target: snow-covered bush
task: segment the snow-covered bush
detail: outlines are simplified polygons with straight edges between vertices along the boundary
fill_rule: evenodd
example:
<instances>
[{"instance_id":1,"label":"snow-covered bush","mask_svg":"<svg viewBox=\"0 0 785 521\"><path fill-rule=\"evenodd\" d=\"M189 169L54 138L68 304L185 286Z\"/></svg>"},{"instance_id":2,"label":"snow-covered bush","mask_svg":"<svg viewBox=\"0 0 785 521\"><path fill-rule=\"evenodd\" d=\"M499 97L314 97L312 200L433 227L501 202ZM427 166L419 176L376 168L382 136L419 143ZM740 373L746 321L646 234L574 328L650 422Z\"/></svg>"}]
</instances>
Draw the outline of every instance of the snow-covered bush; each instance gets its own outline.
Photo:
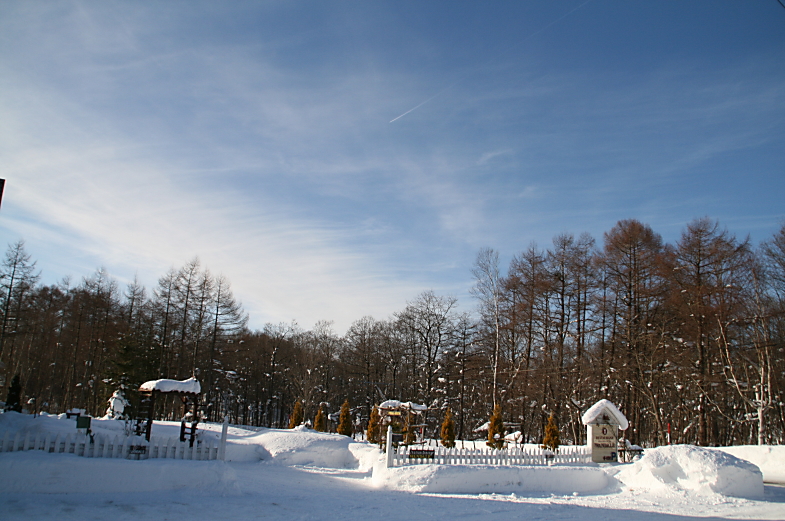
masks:
<instances>
[{"instance_id":1,"label":"snow-covered bush","mask_svg":"<svg viewBox=\"0 0 785 521\"><path fill-rule=\"evenodd\" d=\"M106 411L106 417L113 419L122 420L127 419L125 410L129 405L129 403L121 389L117 389L108 400L108 407Z\"/></svg>"}]
</instances>

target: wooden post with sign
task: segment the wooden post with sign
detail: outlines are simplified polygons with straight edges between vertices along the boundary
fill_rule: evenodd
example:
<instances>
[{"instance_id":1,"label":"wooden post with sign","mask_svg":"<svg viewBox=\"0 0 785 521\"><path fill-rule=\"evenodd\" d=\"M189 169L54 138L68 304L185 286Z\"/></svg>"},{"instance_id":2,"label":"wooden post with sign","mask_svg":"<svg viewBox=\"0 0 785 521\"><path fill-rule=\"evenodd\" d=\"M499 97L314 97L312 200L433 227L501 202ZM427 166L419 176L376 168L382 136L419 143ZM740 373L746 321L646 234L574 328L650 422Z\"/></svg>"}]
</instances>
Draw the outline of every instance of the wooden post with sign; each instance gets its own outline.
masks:
<instances>
[{"instance_id":1,"label":"wooden post with sign","mask_svg":"<svg viewBox=\"0 0 785 521\"><path fill-rule=\"evenodd\" d=\"M589 424L589 437L591 441L592 461L598 463L618 462L617 446L618 434L618 426L608 423Z\"/></svg>"},{"instance_id":2,"label":"wooden post with sign","mask_svg":"<svg viewBox=\"0 0 785 521\"><path fill-rule=\"evenodd\" d=\"M587 428L587 443L591 449L592 461L596 463L611 463L618 462L618 431L627 429L629 424L626 418L613 403L608 400L602 399L585 412L582 417L582 422Z\"/></svg>"}]
</instances>

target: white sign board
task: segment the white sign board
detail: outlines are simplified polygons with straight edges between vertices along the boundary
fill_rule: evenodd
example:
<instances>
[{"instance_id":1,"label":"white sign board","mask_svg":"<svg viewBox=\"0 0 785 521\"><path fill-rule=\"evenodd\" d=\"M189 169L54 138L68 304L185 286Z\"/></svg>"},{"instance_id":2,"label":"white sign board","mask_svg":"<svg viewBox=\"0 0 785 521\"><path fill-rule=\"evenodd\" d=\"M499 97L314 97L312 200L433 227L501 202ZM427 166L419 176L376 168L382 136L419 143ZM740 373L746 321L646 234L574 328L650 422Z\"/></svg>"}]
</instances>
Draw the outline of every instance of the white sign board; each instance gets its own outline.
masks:
<instances>
[{"instance_id":1,"label":"white sign board","mask_svg":"<svg viewBox=\"0 0 785 521\"><path fill-rule=\"evenodd\" d=\"M591 443L592 461L598 463L603 463L618 462L617 450L618 426L609 424L590 424L590 437Z\"/></svg>"}]
</instances>

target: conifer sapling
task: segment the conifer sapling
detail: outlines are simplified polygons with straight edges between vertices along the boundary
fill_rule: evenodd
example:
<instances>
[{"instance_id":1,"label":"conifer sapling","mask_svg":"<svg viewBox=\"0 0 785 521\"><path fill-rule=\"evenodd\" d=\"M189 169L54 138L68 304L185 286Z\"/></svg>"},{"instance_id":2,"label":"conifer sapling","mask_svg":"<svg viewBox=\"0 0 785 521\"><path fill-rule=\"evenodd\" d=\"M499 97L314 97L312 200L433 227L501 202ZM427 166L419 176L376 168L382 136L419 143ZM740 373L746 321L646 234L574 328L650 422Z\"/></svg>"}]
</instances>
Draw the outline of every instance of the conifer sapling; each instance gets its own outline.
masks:
<instances>
[{"instance_id":1,"label":"conifer sapling","mask_svg":"<svg viewBox=\"0 0 785 521\"><path fill-rule=\"evenodd\" d=\"M486 443L488 446L496 449L500 449L504 447L504 427L501 407L498 403L494 408L493 412L489 420L488 436L488 440Z\"/></svg>"},{"instance_id":2,"label":"conifer sapling","mask_svg":"<svg viewBox=\"0 0 785 521\"><path fill-rule=\"evenodd\" d=\"M441 442L444 447L451 448L455 447L455 426L452 413L450 407L446 411L441 427Z\"/></svg>"},{"instance_id":3,"label":"conifer sapling","mask_svg":"<svg viewBox=\"0 0 785 521\"><path fill-rule=\"evenodd\" d=\"M378 408L374 406L372 409L368 423L366 435L367 441L370 443L381 443L380 427L381 417L379 413Z\"/></svg>"},{"instance_id":4,"label":"conifer sapling","mask_svg":"<svg viewBox=\"0 0 785 521\"><path fill-rule=\"evenodd\" d=\"M560 446L559 430L553 414L551 413L546 424L544 436L542 443L542 448L554 451Z\"/></svg>"},{"instance_id":5,"label":"conifer sapling","mask_svg":"<svg viewBox=\"0 0 785 521\"><path fill-rule=\"evenodd\" d=\"M353 432L353 428L351 416L350 405L348 399L342 404L341 408L339 420L339 424L337 429L337 433L348 436L352 436Z\"/></svg>"},{"instance_id":6,"label":"conifer sapling","mask_svg":"<svg viewBox=\"0 0 785 521\"><path fill-rule=\"evenodd\" d=\"M314 429L319 432L324 432L327 430L326 415L324 414L323 407L320 405L314 421Z\"/></svg>"},{"instance_id":7,"label":"conifer sapling","mask_svg":"<svg viewBox=\"0 0 785 521\"><path fill-rule=\"evenodd\" d=\"M16 374L12 379L9 387L6 402L6 409L11 411L22 412L21 397L21 390L20 375Z\"/></svg>"},{"instance_id":8,"label":"conifer sapling","mask_svg":"<svg viewBox=\"0 0 785 521\"><path fill-rule=\"evenodd\" d=\"M293 411L290 416L289 429L293 429L303 423L304 417L303 407L301 401L297 400L294 405Z\"/></svg>"}]
</instances>

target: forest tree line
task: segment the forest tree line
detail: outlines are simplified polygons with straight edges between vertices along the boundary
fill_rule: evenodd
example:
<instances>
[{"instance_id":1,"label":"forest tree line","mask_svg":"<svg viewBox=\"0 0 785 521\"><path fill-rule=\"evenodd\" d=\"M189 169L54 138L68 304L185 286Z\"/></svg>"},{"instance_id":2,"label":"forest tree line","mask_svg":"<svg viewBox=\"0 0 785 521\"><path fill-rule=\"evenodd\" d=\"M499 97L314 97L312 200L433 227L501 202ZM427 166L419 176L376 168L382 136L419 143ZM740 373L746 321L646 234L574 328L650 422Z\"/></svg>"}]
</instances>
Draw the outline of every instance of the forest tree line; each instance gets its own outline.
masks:
<instances>
[{"instance_id":1,"label":"forest tree line","mask_svg":"<svg viewBox=\"0 0 785 521\"><path fill-rule=\"evenodd\" d=\"M624 220L605 233L600 246L590 235L559 234L547 250L533 245L514 256L505 270L500 264L498 251L482 248L473 267L476 313L459 312L457 298L424 291L387 319L358 318L342 337L325 321L306 331L294 323L268 324L261 330L249 330L247 316L225 277L213 275L195 259L163 275L151 291L135 281L122 289L102 268L74 285L68 278L54 285L40 285L36 264L22 242L10 244L0 267L0 361L7 380L18 375L25 407L57 414L75 406L103 416L108 398L116 389L124 389L133 406L135 389L144 381L161 378L184 379L195 375L202 383L202 412L209 421L229 416L232 423L283 428L296 401L302 402L306 418L313 419L320 406L333 413L348 398L359 430L376 404L388 399L428 404L428 434L434 436L447 408L453 412L458 439L482 437L476 430L499 404L507 431L521 431L521 441L541 442L548 416L555 416L564 443L586 443L580 415L600 398L609 398L627 415L631 426L624 435L634 443L651 446L669 442L708 445L784 442L785 419L785 226L757 247L729 233L715 221L703 217L688 224L675 244L667 244L651 227L636 220ZM159 416L179 420L177 402L162 402Z\"/></svg>"}]
</instances>

